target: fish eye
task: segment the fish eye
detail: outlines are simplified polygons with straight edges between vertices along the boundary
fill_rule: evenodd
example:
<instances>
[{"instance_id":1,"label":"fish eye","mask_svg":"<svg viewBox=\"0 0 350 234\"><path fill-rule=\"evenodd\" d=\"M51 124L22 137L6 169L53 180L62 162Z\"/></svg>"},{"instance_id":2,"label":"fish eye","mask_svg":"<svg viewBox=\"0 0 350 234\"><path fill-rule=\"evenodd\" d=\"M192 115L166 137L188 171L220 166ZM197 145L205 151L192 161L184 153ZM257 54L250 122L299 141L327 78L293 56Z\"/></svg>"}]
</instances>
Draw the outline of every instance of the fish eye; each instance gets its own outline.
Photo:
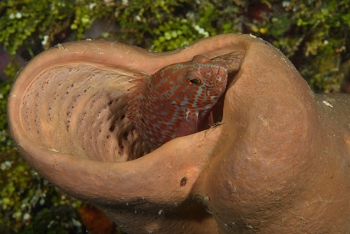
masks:
<instances>
[{"instance_id":1,"label":"fish eye","mask_svg":"<svg viewBox=\"0 0 350 234\"><path fill-rule=\"evenodd\" d=\"M186 80L191 84L200 85L201 84L201 80L196 78L194 78Z\"/></svg>"}]
</instances>

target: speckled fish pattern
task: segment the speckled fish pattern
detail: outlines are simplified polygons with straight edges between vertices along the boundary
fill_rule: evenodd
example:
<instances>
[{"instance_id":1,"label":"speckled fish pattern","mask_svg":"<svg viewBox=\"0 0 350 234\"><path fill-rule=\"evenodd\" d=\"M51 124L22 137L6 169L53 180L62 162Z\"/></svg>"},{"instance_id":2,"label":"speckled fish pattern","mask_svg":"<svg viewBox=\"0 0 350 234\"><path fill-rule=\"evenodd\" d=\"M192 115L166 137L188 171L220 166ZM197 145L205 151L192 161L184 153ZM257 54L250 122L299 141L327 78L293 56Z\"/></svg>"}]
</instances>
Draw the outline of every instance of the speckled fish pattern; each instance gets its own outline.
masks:
<instances>
[{"instance_id":1,"label":"speckled fish pattern","mask_svg":"<svg viewBox=\"0 0 350 234\"><path fill-rule=\"evenodd\" d=\"M197 132L200 124L207 119L212 108L226 89L228 72L226 68L213 62L205 56L197 55L192 61L170 65L163 68L152 75L143 75L136 83L134 90L129 96L127 116L133 123L138 134L154 149L177 137L184 136Z\"/></svg>"}]
</instances>

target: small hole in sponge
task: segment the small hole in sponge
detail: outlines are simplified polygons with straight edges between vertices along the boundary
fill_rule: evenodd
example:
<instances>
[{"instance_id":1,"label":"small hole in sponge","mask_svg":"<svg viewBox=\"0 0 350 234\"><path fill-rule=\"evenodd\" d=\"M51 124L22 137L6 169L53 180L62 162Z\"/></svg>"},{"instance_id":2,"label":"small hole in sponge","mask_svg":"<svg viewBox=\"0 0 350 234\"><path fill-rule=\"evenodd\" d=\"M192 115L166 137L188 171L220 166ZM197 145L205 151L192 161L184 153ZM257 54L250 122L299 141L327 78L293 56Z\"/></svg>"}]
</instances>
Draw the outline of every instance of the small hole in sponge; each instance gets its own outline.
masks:
<instances>
[{"instance_id":1,"label":"small hole in sponge","mask_svg":"<svg viewBox=\"0 0 350 234\"><path fill-rule=\"evenodd\" d=\"M187 178L185 177L183 177L180 181L180 187L181 187L185 186L187 182Z\"/></svg>"},{"instance_id":2,"label":"small hole in sponge","mask_svg":"<svg viewBox=\"0 0 350 234\"><path fill-rule=\"evenodd\" d=\"M121 152L124 148L123 144L120 142L119 141L118 145L121 150Z\"/></svg>"},{"instance_id":3,"label":"small hole in sponge","mask_svg":"<svg viewBox=\"0 0 350 234\"><path fill-rule=\"evenodd\" d=\"M113 123L110 127L109 129L111 133L112 132L115 130L116 125Z\"/></svg>"},{"instance_id":4,"label":"small hole in sponge","mask_svg":"<svg viewBox=\"0 0 350 234\"><path fill-rule=\"evenodd\" d=\"M128 140L128 132L124 132L123 137L125 140Z\"/></svg>"}]
</instances>

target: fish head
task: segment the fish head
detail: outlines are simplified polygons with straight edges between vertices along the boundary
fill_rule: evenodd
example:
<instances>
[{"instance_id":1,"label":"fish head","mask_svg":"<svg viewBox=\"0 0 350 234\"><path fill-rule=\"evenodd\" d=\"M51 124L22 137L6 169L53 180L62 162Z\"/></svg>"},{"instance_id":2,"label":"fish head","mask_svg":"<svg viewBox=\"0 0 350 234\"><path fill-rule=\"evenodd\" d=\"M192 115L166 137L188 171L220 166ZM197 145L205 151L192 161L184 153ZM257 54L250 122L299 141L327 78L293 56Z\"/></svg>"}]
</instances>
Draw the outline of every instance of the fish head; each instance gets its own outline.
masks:
<instances>
[{"instance_id":1,"label":"fish head","mask_svg":"<svg viewBox=\"0 0 350 234\"><path fill-rule=\"evenodd\" d=\"M212 62L206 57L199 55L189 62L182 64L181 70L178 67L178 75L173 76L173 81L169 83L173 85L175 92L172 90L173 97L173 102L186 108L209 109L215 104L218 99L225 91L227 83L227 79L228 73L226 68Z\"/></svg>"}]
</instances>

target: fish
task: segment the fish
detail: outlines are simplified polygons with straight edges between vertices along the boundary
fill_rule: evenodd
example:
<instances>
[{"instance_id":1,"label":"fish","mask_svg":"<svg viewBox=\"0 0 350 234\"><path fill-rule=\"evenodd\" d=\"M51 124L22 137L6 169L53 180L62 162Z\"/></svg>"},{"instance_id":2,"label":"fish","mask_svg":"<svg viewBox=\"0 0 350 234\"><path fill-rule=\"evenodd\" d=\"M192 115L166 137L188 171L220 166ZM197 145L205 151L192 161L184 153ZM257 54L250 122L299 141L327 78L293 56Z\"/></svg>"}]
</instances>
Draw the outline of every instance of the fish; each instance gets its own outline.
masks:
<instances>
[{"instance_id":1,"label":"fish","mask_svg":"<svg viewBox=\"0 0 350 234\"><path fill-rule=\"evenodd\" d=\"M143 74L134 80L135 84L128 96L128 109L126 115L132 122L136 131L149 146L153 150L160 147L167 142L177 137L186 136L198 132L203 123L214 124L211 110L226 90L228 73L227 69L222 65L214 63L210 59L203 55L197 55L190 61L172 64L164 67L152 75Z\"/></svg>"}]
</instances>

